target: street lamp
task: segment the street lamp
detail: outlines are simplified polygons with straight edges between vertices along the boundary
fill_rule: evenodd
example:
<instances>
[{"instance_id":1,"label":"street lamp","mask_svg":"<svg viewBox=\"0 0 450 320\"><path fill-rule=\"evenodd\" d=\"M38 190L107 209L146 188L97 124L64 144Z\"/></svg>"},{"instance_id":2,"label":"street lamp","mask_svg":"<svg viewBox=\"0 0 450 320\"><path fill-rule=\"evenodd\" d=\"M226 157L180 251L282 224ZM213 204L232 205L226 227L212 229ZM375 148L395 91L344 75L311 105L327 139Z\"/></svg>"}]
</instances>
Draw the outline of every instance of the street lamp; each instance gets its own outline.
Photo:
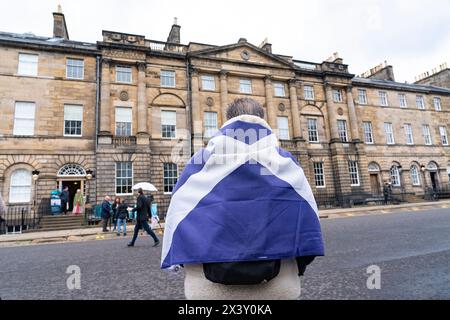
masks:
<instances>
[{"instance_id":1,"label":"street lamp","mask_svg":"<svg viewBox=\"0 0 450 320\"><path fill-rule=\"evenodd\" d=\"M421 170L423 174L424 188L425 198L427 195L427 188L426 171L426 166L422 164L420 167Z\"/></svg>"},{"instance_id":2,"label":"street lamp","mask_svg":"<svg viewBox=\"0 0 450 320\"><path fill-rule=\"evenodd\" d=\"M35 169L35 170L32 171L32 178L34 182L34 199L33 204L34 214L36 214L37 195L37 181L39 177L40 171L39 171Z\"/></svg>"}]
</instances>

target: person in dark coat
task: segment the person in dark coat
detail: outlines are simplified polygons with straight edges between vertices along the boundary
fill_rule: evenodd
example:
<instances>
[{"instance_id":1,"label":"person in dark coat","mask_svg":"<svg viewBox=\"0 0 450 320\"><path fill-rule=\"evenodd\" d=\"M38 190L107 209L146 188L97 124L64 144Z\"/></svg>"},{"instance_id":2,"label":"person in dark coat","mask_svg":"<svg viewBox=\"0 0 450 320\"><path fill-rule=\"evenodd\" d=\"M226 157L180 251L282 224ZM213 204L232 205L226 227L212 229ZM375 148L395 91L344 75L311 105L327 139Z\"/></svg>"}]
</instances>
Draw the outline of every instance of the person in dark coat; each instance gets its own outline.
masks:
<instances>
[{"instance_id":1,"label":"person in dark coat","mask_svg":"<svg viewBox=\"0 0 450 320\"><path fill-rule=\"evenodd\" d=\"M101 206L101 216L103 224L103 232L107 232L109 231L107 228L108 222L111 216L111 207L110 203L111 199L109 196L106 196Z\"/></svg>"},{"instance_id":2,"label":"person in dark coat","mask_svg":"<svg viewBox=\"0 0 450 320\"><path fill-rule=\"evenodd\" d=\"M138 195L136 207L132 210L137 212L136 219L136 224L134 229L134 233L133 237L131 241L128 245L130 247L134 246L136 240L140 229L143 229L153 238L155 247L159 245L160 241L156 235L151 229L148 223L149 215L151 206L151 202L149 200L144 194L143 190L140 188L138 191L139 197Z\"/></svg>"},{"instance_id":3,"label":"person in dark coat","mask_svg":"<svg viewBox=\"0 0 450 320\"><path fill-rule=\"evenodd\" d=\"M384 203L386 205L388 204L391 199L391 187L390 183L386 181L383 187Z\"/></svg>"},{"instance_id":4,"label":"person in dark coat","mask_svg":"<svg viewBox=\"0 0 450 320\"><path fill-rule=\"evenodd\" d=\"M126 227L128 215L128 207L124 201L119 198L119 203L116 207L116 211L117 231L117 236L120 236L121 230L122 225L123 227L123 235L126 236Z\"/></svg>"},{"instance_id":5,"label":"person in dark coat","mask_svg":"<svg viewBox=\"0 0 450 320\"><path fill-rule=\"evenodd\" d=\"M118 208L121 202L122 202L120 198L121 197L116 197L113 204L112 205L113 216L112 217L113 223L114 229L113 227L113 232L116 231L118 221L117 220L118 212Z\"/></svg>"},{"instance_id":6,"label":"person in dark coat","mask_svg":"<svg viewBox=\"0 0 450 320\"><path fill-rule=\"evenodd\" d=\"M67 185L60 194L61 205L61 209L62 213L67 214L67 208L69 200L69 193Z\"/></svg>"}]
</instances>

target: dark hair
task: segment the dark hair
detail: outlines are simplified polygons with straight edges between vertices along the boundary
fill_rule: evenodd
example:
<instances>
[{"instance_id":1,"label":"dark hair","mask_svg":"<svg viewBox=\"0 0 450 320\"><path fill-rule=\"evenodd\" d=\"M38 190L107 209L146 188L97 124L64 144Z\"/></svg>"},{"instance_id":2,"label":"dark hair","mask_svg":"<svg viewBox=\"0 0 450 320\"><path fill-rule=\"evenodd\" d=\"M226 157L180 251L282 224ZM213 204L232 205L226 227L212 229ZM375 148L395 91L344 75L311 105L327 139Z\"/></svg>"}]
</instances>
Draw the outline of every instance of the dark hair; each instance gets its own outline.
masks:
<instances>
[{"instance_id":1,"label":"dark hair","mask_svg":"<svg viewBox=\"0 0 450 320\"><path fill-rule=\"evenodd\" d=\"M118 204L119 203L120 204L122 202L120 197L116 197L114 201L114 203L117 203L117 200L119 200Z\"/></svg>"},{"instance_id":2,"label":"dark hair","mask_svg":"<svg viewBox=\"0 0 450 320\"><path fill-rule=\"evenodd\" d=\"M143 194L143 190L144 189L140 188L138 189L138 193L142 195Z\"/></svg>"},{"instance_id":3,"label":"dark hair","mask_svg":"<svg viewBox=\"0 0 450 320\"><path fill-rule=\"evenodd\" d=\"M226 113L228 120L241 115L252 115L257 116L264 119L264 110L260 103L250 98L236 98L228 107Z\"/></svg>"}]
</instances>

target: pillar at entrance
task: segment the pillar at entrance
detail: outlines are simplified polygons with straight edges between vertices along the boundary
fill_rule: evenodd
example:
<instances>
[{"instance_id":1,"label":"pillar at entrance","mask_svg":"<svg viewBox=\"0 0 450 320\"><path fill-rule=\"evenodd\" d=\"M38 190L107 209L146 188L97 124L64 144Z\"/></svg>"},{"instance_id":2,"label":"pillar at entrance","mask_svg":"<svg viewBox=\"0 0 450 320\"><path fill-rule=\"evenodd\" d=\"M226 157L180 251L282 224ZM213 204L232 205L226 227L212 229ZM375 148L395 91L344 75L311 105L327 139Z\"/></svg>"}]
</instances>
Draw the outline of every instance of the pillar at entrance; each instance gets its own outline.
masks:
<instances>
[{"instance_id":1,"label":"pillar at entrance","mask_svg":"<svg viewBox=\"0 0 450 320\"><path fill-rule=\"evenodd\" d=\"M227 112L228 102L228 93L227 76L227 72L223 70L220 73L220 91L221 111L221 117L220 126L221 126L227 121L226 110Z\"/></svg>"},{"instance_id":2,"label":"pillar at entrance","mask_svg":"<svg viewBox=\"0 0 450 320\"><path fill-rule=\"evenodd\" d=\"M137 105L137 123L138 127L137 134L137 144L149 144L149 132L147 127L148 117L147 107L146 80L145 82L146 74L146 62L137 62L138 72Z\"/></svg>"},{"instance_id":3,"label":"pillar at entrance","mask_svg":"<svg viewBox=\"0 0 450 320\"><path fill-rule=\"evenodd\" d=\"M193 144L194 152L200 150L203 146L203 136L202 132L203 130L202 115L200 103L199 92L199 85L198 72L195 70L191 70L191 79L192 101L192 114L193 136Z\"/></svg>"},{"instance_id":4,"label":"pillar at entrance","mask_svg":"<svg viewBox=\"0 0 450 320\"><path fill-rule=\"evenodd\" d=\"M339 137L337 125L337 113L333 98L332 87L327 82L326 87L327 109L328 117L330 132L331 141L339 141Z\"/></svg>"},{"instance_id":5,"label":"pillar at entrance","mask_svg":"<svg viewBox=\"0 0 450 320\"><path fill-rule=\"evenodd\" d=\"M111 144L112 140L111 127L111 115L110 86L110 67L111 59L102 59L101 66L101 85L100 92L101 96L100 105L100 130L98 140L98 144Z\"/></svg>"},{"instance_id":6,"label":"pillar at entrance","mask_svg":"<svg viewBox=\"0 0 450 320\"><path fill-rule=\"evenodd\" d=\"M299 111L297 94L296 87L296 83L295 79L293 79L289 81L290 102L292 117L294 140L301 140L303 139L302 135L302 131L300 118Z\"/></svg>"},{"instance_id":7,"label":"pillar at entrance","mask_svg":"<svg viewBox=\"0 0 450 320\"><path fill-rule=\"evenodd\" d=\"M265 78L265 88L266 98L267 116L268 122L272 129L275 130L277 129L277 125L276 112L274 108L273 95L272 77L268 76L266 77Z\"/></svg>"},{"instance_id":8,"label":"pillar at entrance","mask_svg":"<svg viewBox=\"0 0 450 320\"><path fill-rule=\"evenodd\" d=\"M352 91L352 87L350 86L348 87L347 88L347 100L349 115L350 124L352 137L352 140L356 142L356 141L360 141L360 136L358 128L359 123L358 120L355 108Z\"/></svg>"}]
</instances>

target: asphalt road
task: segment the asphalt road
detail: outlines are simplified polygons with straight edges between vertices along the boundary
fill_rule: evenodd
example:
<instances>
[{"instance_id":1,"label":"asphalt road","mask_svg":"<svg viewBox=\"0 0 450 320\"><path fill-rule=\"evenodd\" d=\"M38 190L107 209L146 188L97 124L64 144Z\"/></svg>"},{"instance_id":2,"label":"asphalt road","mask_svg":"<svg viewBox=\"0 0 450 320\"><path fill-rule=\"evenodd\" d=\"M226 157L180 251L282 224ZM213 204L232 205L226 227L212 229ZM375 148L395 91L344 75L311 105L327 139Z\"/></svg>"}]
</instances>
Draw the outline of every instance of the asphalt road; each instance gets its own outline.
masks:
<instances>
[{"instance_id":1,"label":"asphalt road","mask_svg":"<svg viewBox=\"0 0 450 320\"><path fill-rule=\"evenodd\" d=\"M450 299L450 209L435 209L426 211L388 214L324 220L322 224L326 246L326 256L317 259L308 269L302 281L302 299ZM183 299L183 273L167 273L159 270L160 253L161 247L153 249L151 237L139 237L134 248L126 248L127 239L103 240L75 243L51 244L0 249L0 299ZM81 271L81 290L68 290L66 283L69 274L65 272L70 265L78 265ZM375 264L381 269L381 289L368 290L366 283L368 278L367 268Z\"/></svg>"}]
</instances>

